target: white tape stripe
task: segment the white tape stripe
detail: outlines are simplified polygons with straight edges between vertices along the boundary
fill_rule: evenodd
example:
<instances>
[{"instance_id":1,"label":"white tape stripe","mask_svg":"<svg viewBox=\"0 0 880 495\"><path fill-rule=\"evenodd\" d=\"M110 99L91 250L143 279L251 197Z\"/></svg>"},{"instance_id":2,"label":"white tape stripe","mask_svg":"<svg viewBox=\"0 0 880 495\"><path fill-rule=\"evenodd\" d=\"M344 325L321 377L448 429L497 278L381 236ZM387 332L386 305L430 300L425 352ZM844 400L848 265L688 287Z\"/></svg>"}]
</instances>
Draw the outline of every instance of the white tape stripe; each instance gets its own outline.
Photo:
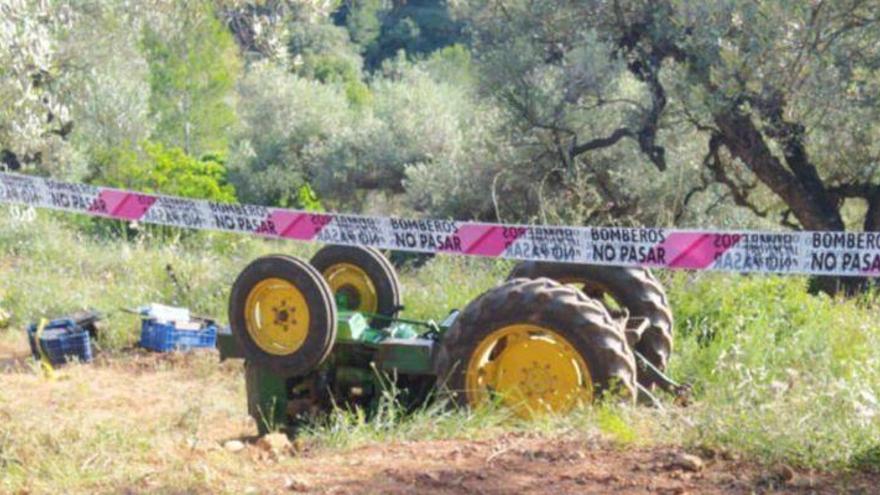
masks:
<instances>
[{"instance_id":1,"label":"white tape stripe","mask_svg":"<svg viewBox=\"0 0 880 495\"><path fill-rule=\"evenodd\" d=\"M638 266L762 273L876 276L880 273L880 233L705 231L656 228L631 228L507 225L440 220L315 213L252 205L222 204L209 201L133 192L8 173L0 173L0 202L185 228L239 233L262 236L416 252L484 256L518 260L557 261L620 266Z\"/></svg>"}]
</instances>

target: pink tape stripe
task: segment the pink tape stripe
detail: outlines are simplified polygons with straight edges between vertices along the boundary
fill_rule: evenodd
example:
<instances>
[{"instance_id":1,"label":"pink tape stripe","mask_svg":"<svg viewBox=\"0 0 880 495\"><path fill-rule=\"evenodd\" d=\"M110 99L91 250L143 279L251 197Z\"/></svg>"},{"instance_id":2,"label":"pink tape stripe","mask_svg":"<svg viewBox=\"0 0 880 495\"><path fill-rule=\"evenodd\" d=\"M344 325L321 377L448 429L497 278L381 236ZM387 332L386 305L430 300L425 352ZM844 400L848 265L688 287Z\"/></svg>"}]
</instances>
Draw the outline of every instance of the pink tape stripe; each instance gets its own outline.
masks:
<instances>
[{"instance_id":1,"label":"pink tape stripe","mask_svg":"<svg viewBox=\"0 0 880 495\"><path fill-rule=\"evenodd\" d=\"M870 265L860 271L867 276L871 276L872 274L876 274L880 273L880 255L875 254L869 257Z\"/></svg>"},{"instance_id":2,"label":"pink tape stripe","mask_svg":"<svg viewBox=\"0 0 880 495\"><path fill-rule=\"evenodd\" d=\"M157 197L148 195L112 190L102 190L98 197L89 209L89 211L115 218L130 220L138 220L142 218L153 204L157 201Z\"/></svg>"},{"instance_id":3,"label":"pink tape stripe","mask_svg":"<svg viewBox=\"0 0 880 495\"><path fill-rule=\"evenodd\" d=\"M504 252L512 239L505 238L503 227L498 226L479 224L469 224L459 227L453 236L457 237L460 241L461 252L468 254L475 255L494 257L498 256ZM443 251L451 251L455 249L447 248Z\"/></svg>"},{"instance_id":4,"label":"pink tape stripe","mask_svg":"<svg viewBox=\"0 0 880 495\"><path fill-rule=\"evenodd\" d=\"M284 210L274 210L270 215L268 220L274 227L275 234L284 238L299 240L311 240L318 236L318 235L325 226L332 222L334 216L325 214L318 214L291 212Z\"/></svg>"},{"instance_id":5,"label":"pink tape stripe","mask_svg":"<svg viewBox=\"0 0 880 495\"><path fill-rule=\"evenodd\" d=\"M703 269L708 267L720 256L729 249L736 245L741 238L733 237L732 242L722 243L717 242L721 236L717 234L705 233L679 232L670 234L663 243L658 244L654 249L661 248L665 251L666 266L674 268Z\"/></svg>"}]
</instances>

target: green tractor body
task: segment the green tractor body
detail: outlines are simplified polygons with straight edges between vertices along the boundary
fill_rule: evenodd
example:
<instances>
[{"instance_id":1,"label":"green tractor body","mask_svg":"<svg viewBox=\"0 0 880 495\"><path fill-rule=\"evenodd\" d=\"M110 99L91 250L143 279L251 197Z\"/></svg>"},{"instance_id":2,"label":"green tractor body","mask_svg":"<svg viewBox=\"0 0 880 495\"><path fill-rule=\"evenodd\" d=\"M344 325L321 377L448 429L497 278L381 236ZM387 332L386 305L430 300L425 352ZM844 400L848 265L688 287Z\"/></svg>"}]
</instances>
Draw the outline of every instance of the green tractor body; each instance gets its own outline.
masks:
<instances>
[{"instance_id":1,"label":"green tractor body","mask_svg":"<svg viewBox=\"0 0 880 495\"><path fill-rule=\"evenodd\" d=\"M288 427L299 417L321 410L328 400L338 406L357 403L369 410L375 409L382 391L392 386L411 385L410 389L397 391L413 406L423 401L437 379L433 366L433 356L437 343L453 323L459 311L452 311L441 323L393 318L387 319L391 324L383 328L372 328L367 320L375 315L340 310L337 319L337 338L329 358L312 373L305 376L277 370L249 361L245 363L248 412L255 420L261 433ZM218 347L221 359L246 358L232 333L218 334ZM323 384L326 390L315 390Z\"/></svg>"}]
</instances>

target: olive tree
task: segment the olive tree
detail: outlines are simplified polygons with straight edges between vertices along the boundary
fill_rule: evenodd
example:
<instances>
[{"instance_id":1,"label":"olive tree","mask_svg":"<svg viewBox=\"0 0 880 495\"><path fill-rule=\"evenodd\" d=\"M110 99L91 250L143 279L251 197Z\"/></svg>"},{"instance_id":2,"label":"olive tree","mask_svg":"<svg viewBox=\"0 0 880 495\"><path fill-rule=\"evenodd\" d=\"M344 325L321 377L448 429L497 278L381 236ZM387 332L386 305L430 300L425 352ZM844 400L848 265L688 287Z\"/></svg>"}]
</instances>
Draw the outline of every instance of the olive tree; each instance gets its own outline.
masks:
<instances>
[{"instance_id":1,"label":"olive tree","mask_svg":"<svg viewBox=\"0 0 880 495\"><path fill-rule=\"evenodd\" d=\"M561 173L583 167L608 151L635 149L640 158L629 166L666 175L680 165L669 150L683 135L703 143L699 167L687 193L669 209L682 209L706 191L722 187L728 200L762 218L771 219L790 228L811 230L880 229L880 177L878 173L880 104L880 2L873 0L743 2L739 1L697 2L682 0L592 0L577 2L550 0L479 1L461 2L459 13L468 21L485 86L512 115L518 136L541 144L540 153L556 155L553 160L535 162L544 168L557 167ZM860 208L843 208L849 199L862 202L857 224L844 214Z\"/></svg>"},{"instance_id":2,"label":"olive tree","mask_svg":"<svg viewBox=\"0 0 880 495\"><path fill-rule=\"evenodd\" d=\"M880 186L877 182L878 83L880 2L868 0L789 2L590 1L586 2L523 0L512 2L482 1L466 2L462 9L474 34L474 50L483 66L484 82L516 118L523 134L552 143L559 162L566 167L599 151L631 143L658 172L669 167L666 130L681 125L705 138L704 179L725 184L735 202L763 216L773 213L788 226L820 230L844 230L840 206L845 198L864 198L868 206L862 227L873 231L880 227ZM775 196L774 204L756 205L751 200L751 192L765 188Z\"/></svg>"},{"instance_id":3,"label":"olive tree","mask_svg":"<svg viewBox=\"0 0 880 495\"><path fill-rule=\"evenodd\" d=\"M77 178L94 173L94 157L109 148L132 148L152 132L152 121L147 115L150 92L148 67L140 49L141 28L160 10L153 5L140 4L134 8L115 2L82 0L75 2L5 2L0 7L0 115L0 147L4 164L10 168L36 169L41 172Z\"/></svg>"},{"instance_id":4,"label":"olive tree","mask_svg":"<svg viewBox=\"0 0 880 495\"><path fill-rule=\"evenodd\" d=\"M63 63L63 73L60 77L65 81L63 99L69 108L73 127L71 141L93 159L96 155L113 148L134 149L151 135L155 120L149 115L150 81L149 67L140 47L143 18L138 12L131 12L119 4L93 0L77 2L75 22L59 42L59 53Z\"/></svg>"},{"instance_id":5,"label":"olive tree","mask_svg":"<svg viewBox=\"0 0 880 495\"><path fill-rule=\"evenodd\" d=\"M71 125L69 109L59 97L58 83L59 65L57 33L69 27L71 20L70 10L62 6L24 0L9 0L0 4L0 159L6 167L14 169L47 163L46 157L64 147L63 139L70 133Z\"/></svg>"}]
</instances>

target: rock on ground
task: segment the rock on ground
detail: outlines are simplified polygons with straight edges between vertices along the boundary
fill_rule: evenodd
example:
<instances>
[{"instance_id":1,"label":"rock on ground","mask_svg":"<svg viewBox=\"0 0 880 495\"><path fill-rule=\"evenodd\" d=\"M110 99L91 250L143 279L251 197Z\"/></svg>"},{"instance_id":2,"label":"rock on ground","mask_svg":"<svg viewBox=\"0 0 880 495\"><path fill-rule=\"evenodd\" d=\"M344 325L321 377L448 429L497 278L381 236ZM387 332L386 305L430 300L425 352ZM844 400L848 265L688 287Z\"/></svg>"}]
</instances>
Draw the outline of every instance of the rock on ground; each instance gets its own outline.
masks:
<instances>
[{"instance_id":1,"label":"rock on ground","mask_svg":"<svg viewBox=\"0 0 880 495\"><path fill-rule=\"evenodd\" d=\"M228 452L236 453L242 450L246 447L242 441L238 440L229 440L223 444L225 450L230 451Z\"/></svg>"},{"instance_id":2,"label":"rock on ground","mask_svg":"<svg viewBox=\"0 0 880 495\"><path fill-rule=\"evenodd\" d=\"M672 466L678 468L693 472L698 472L702 470L705 463L701 458L695 455L685 453L681 453L676 455L672 462Z\"/></svg>"},{"instance_id":3,"label":"rock on ground","mask_svg":"<svg viewBox=\"0 0 880 495\"><path fill-rule=\"evenodd\" d=\"M270 433L265 435L258 440L256 444L260 449L277 455L289 452L292 446L287 434L279 433Z\"/></svg>"}]
</instances>

